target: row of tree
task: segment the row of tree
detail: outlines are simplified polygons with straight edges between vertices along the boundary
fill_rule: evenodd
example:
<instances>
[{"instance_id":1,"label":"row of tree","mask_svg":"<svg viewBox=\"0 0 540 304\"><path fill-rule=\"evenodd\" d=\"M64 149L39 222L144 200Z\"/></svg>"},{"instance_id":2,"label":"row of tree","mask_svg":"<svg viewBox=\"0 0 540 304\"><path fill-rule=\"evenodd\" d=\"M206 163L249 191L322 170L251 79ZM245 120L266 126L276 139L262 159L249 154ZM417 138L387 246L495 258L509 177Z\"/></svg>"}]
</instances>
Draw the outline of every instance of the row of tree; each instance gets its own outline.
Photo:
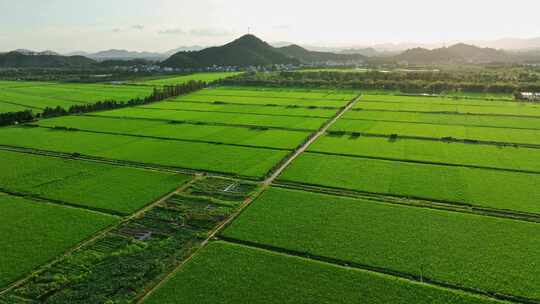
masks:
<instances>
[{"instance_id":1,"label":"row of tree","mask_svg":"<svg viewBox=\"0 0 540 304\"><path fill-rule=\"evenodd\" d=\"M151 95L144 98L138 98L132 99L126 102L121 102L113 100L101 101L91 104L86 104L74 105L67 109L58 106L53 108L49 107L45 108L41 113L34 114L29 110L18 112L0 113L0 126L10 125L32 121L41 118L46 118L74 114L86 113L120 108L147 104L164 100L169 98L187 94L207 87L207 83L200 81L191 81L183 84L172 85L154 89Z\"/></svg>"},{"instance_id":2,"label":"row of tree","mask_svg":"<svg viewBox=\"0 0 540 304\"><path fill-rule=\"evenodd\" d=\"M435 77L426 76L422 73L396 73L395 75L382 77L384 73L334 72L281 72L279 73L253 73L224 80L223 83L228 84L263 86L298 87L332 87L371 90L395 90L407 93L425 93L438 94L446 92L495 93L513 93L519 91L531 91L540 92L540 82L524 82L513 80L486 81L482 80L473 81L468 77L460 78L461 73L451 74L446 72L447 78L441 76Z\"/></svg>"}]
</instances>

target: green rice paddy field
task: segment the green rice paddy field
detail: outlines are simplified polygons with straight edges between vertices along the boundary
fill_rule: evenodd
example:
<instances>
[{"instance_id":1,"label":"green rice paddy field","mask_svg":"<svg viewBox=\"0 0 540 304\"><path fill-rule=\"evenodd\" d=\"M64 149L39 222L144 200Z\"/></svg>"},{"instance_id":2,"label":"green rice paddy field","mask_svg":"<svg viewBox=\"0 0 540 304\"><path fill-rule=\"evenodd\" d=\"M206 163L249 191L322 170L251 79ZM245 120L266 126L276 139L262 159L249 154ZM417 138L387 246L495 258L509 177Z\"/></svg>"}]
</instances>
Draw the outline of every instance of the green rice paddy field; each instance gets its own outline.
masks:
<instances>
[{"instance_id":1,"label":"green rice paddy field","mask_svg":"<svg viewBox=\"0 0 540 304\"><path fill-rule=\"evenodd\" d=\"M131 82L138 85L161 86L169 85L173 85L186 83L190 81L198 81L211 82L222 79L242 74L244 72L209 72L207 73L198 73L187 75L175 76L171 76L156 78L142 79Z\"/></svg>"},{"instance_id":2,"label":"green rice paddy field","mask_svg":"<svg viewBox=\"0 0 540 304\"><path fill-rule=\"evenodd\" d=\"M540 300L540 267L534 262L540 259L538 224L483 216L351 199L299 191L272 188L266 192L223 232L224 237L291 250L310 256L335 259L363 265L411 274L464 287Z\"/></svg>"},{"instance_id":3,"label":"green rice paddy field","mask_svg":"<svg viewBox=\"0 0 540 304\"><path fill-rule=\"evenodd\" d=\"M450 303L455 304L498 303L482 297L467 295L463 293L398 279L388 276L338 266L239 245L219 241L210 243L202 252L189 262L164 285L144 302L149 304L198 303L286 303L294 304L303 303L397 303Z\"/></svg>"},{"instance_id":4,"label":"green rice paddy field","mask_svg":"<svg viewBox=\"0 0 540 304\"><path fill-rule=\"evenodd\" d=\"M55 107L59 106L67 109L73 105L91 103L107 100L126 101L136 98L143 98L151 94L151 88L142 87L102 84L76 84L54 83L28 82L6 82L0 81L0 112L8 112L29 109L36 113L38 113L46 107Z\"/></svg>"},{"instance_id":5,"label":"green rice paddy field","mask_svg":"<svg viewBox=\"0 0 540 304\"><path fill-rule=\"evenodd\" d=\"M0 194L0 247L3 251L0 255L0 290L40 265L51 260L100 230L119 221L118 217L80 209L34 201L18 197Z\"/></svg>"},{"instance_id":6,"label":"green rice paddy field","mask_svg":"<svg viewBox=\"0 0 540 304\"><path fill-rule=\"evenodd\" d=\"M0 165L2 169L2 175L0 175L0 191L5 191L49 199L64 203L102 210L126 214L136 211L152 201L177 188L190 178L186 175L154 171L60 158L5 151L0 151Z\"/></svg>"},{"instance_id":7,"label":"green rice paddy field","mask_svg":"<svg viewBox=\"0 0 540 304\"><path fill-rule=\"evenodd\" d=\"M540 107L536 105L477 98L459 98L366 94L357 100L358 92L346 90L216 86L165 101L140 106L39 120L24 125L0 127L0 253L0 281L0 303L17 304L47 291L22 290L24 297L3 298L4 288L113 224L116 232L108 232L106 243L95 244L102 258L109 252L119 253L103 260L113 283L107 288L102 276L68 274L78 282L61 282L57 266L51 281L44 272L29 285L47 289L59 282L69 284L69 294L53 292L55 303L85 302L68 296L99 288L99 297L110 287L127 299L139 298L138 290L152 291L141 301L151 303L540 303L540 164ZM147 96L154 87L194 80L213 81L236 73L201 73L192 75L146 79L123 85L97 84L73 84L0 81L0 112L28 108L38 111L46 106L64 106L107 99L122 99ZM185 264L180 263L229 216L235 217ZM322 129L353 100L357 103L327 129ZM307 139L319 136L289 163L288 159ZM247 206L239 213L220 213L221 208ZM283 169L274 181L275 168ZM135 280L143 285L123 285ZM76 267L65 271L87 271Z\"/></svg>"}]
</instances>

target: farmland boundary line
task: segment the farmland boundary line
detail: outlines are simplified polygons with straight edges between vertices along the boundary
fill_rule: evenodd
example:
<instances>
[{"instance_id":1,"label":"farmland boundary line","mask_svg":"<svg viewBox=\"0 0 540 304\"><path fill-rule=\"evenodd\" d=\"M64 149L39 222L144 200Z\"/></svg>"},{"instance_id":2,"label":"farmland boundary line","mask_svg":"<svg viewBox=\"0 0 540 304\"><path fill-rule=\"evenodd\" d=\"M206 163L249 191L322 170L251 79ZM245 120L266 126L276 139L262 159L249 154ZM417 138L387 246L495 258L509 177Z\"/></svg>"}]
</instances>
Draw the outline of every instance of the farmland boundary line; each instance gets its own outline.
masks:
<instances>
[{"instance_id":1,"label":"farmland boundary line","mask_svg":"<svg viewBox=\"0 0 540 304\"><path fill-rule=\"evenodd\" d=\"M273 147L242 144L227 143L223 142L192 139L187 139L175 138L158 136L135 134L131 134L119 132L98 131L76 128L70 128L62 129L55 126L51 127L47 126L35 125L41 128L61 131L70 132L81 132L97 134L101 134L119 136L135 137L140 138L161 140L168 141L176 141L183 142L200 143L218 145L230 146L248 148L261 149L268 150L285 151L289 151L293 149Z\"/></svg>"},{"instance_id":2,"label":"farmland boundary line","mask_svg":"<svg viewBox=\"0 0 540 304\"><path fill-rule=\"evenodd\" d=\"M280 114L267 114L247 112L227 111L207 110L185 109L169 109L165 108L145 107L139 107L136 109L164 111L183 112L189 112L212 113L222 113L229 114L252 115L260 116L281 117L288 117L309 118L313 118L328 119L330 116L318 116L302 115Z\"/></svg>"},{"instance_id":3,"label":"farmland boundary line","mask_svg":"<svg viewBox=\"0 0 540 304\"><path fill-rule=\"evenodd\" d=\"M82 161L113 165L134 168L164 172L188 174L189 175L204 174L225 177L240 179L251 181L260 181L260 178L253 176L246 176L230 173L206 170L201 170L178 167L130 161L104 158L78 154L59 152L14 146L0 145L0 150L36 155L59 158L70 160Z\"/></svg>"},{"instance_id":4,"label":"farmland boundary line","mask_svg":"<svg viewBox=\"0 0 540 304\"><path fill-rule=\"evenodd\" d=\"M540 128L536 128L514 127L507 126L485 125L468 124L452 123L444 123L426 122L404 121L395 120L377 119L371 119L348 117L343 117L342 120L347 121L364 121L377 122L398 123L418 125L423 125L446 126L457 126L477 128L493 128L500 129L519 130L523 130L540 131Z\"/></svg>"},{"instance_id":5,"label":"farmland boundary line","mask_svg":"<svg viewBox=\"0 0 540 304\"><path fill-rule=\"evenodd\" d=\"M448 111L425 111L403 110L396 110L378 109L374 109L356 108L351 111L366 111L387 112L410 113L430 114L453 115L462 115L481 116L500 117L521 118L525 118L540 119L540 116L530 115L503 114L491 113L472 113L468 112Z\"/></svg>"},{"instance_id":6,"label":"farmland boundary line","mask_svg":"<svg viewBox=\"0 0 540 304\"><path fill-rule=\"evenodd\" d=\"M409 196L378 192L372 192L326 186L322 186L314 184L290 182L288 181L279 181L271 185L280 188L290 189L322 194L347 197L357 199L369 200L375 203L384 203L414 207L441 210L452 212L472 214L480 216L485 216L536 223L540 223L540 214L531 213L505 209L500 209L485 207L468 203L464 203L442 200L420 197Z\"/></svg>"},{"instance_id":7,"label":"farmland boundary line","mask_svg":"<svg viewBox=\"0 0 540 304\"><path fill-rule=\"evenodd\" d=\"M363 270L392 276L412 281L431 285L444 288L490 298L496 300L508 301L516 303L533 304L538 304L540 301L533 299L506 294L463 286L410 273L392 270L387 268L374 266L325 256L311 254L309 253L280 247L246 240L242 240L230 237L220 236L217 239L231 243L278 253L282 254L340 266L355 269Z\"/></svg>"},{"instance_id":8,"label":"farmland boundary line","mask_svg":"<svg viewBox=\"0 0 540 304\"><path fill-rule=\"evenodd\" d=\"M306 153L331 156L345 157L362 159L377 160L393 162L407 163L429 165L435 166L452 167L459 167L475 169L488 170L509 172L531 174L540 174L540 171L507 168L495 167L472 165L453 163L449 163L429 161L420 160L404 159L395 158L387 157L371 156L340 153L327 152L319 151L307 151Z\"/></svg>"},{"instance_id":9,"label":"farmland boundary line","mask_svg":"<svg viewBox=\"0 0 540 304\"><path fill-rule=\"evenodd\" d=\"M34 194L28 194L14 191L0 187L0 193L4 193L9 195L22 198L29 199L36 202L49 204L57 206L69 207L75 209L90 211L104 215L111 216L122 217L127 215L128 213L117 211L110 209L100 208L82 205L80 204L68 202L56 199L53 199Z\"/></svg>"},{"instance_id":10,"label":"farmland boundary line","mask_svg":"<svg viewBox=\"0 0 540 304\"><path fill-rule=\"evenodd\" d=\"M201 244L198 249L178 265L158 283L140 296L136 302L137 304L141 304L149 296L172 278L184 265L190 261L202 250L206 247L206 245L228 226L260 196L265 190L269 188L272 183L287 166L299 155L304 151L319 137L326 132L326 130L360 99L360 95L359 95L352 100L351 100L347 106L343 108L331 119L326 122L321 128L289 155L285 157L285 161L280 162L279 167L273 171L267 177L262 183L258 190L254 193L241 204L236 211L212 231L208 236Z\"/></svg>"},{"instance_id":11,"label":"farmland boundary line","mask_svg":"<svg viewBox=\"0 0 540 304\"><path fill-rule=\"evenodd\" d=\"M262 125L240 124L223 123L217 122L212 122L192 120L180 120L157 118L153 118L122 116L99 115L93 114L85 114L84 116L92 117L107 118L125 120L140 120L155 121L173 123L183 123L195 125L227 126L232 127L239 127L253 129L272 129L290 131L309 132L313 132L315 129L295 128L274 126Z\"/></svg>"},{"instance_id":12,"label":"farmland boundary line","mask_svg":"<svg viewBox=\"0 0 540 304\"><path fill-rule=\"evenodd\" d=\"M88 239L84 240L47 263L40 265L31 272L20 279L12 283L3 289L0 289L0 296L1 296L14 289L21 286L33 277L47 270L51 266L61 261L83 247L92 243L123 224L133 219L138 217L156 206L164 202L173 196L183 191L200 179L203 175L199 174L193 176L190 181L185 182L174 190L166 194L142 208L136 212L122 218L118 223L111 225L92 235Z\"/></svg>"},{"instance_id":13,"label":"farmland boundary line","mask_svg":"<svg viewBox=\"0 0 540 304\"><path fill-rule=\"evenodd\" d=\"M203 101L182 99L176 100L169 100L169 99L162 102L177 103L183 103L202 104L219 105L228 106L226 105L242 106L268 108L273 108L277 107L282 108L304 109L315 110L338 110L344 106L310 106L290 104L261 104L259 103L255 104L225 101Z\"/></svg>"},{"instance_id":14,"label":"farmland boundary line","mask_svg":"<svg viewBox=\"0 0 540 304\"><path fill-rule=\"evenodd\" d=\"M463 138L447 137L441 137L439 138L435 137L421 136L407 135L393 134L371 133L351 131L340 131L329 131L332 132L340 132L340 134L347 135L351 136L352 135L360 137L366 137L387 138L398 141L399 140L418 140L451 143L481 145L504 147L519 147L535 149L540 149L540 144L508 142L474 139ZM327 133L327 136L331 136L339 137L342 135L334 135L331 133ZM353 140L358 138L350 138Z\"/></svg>"}]
</instances>

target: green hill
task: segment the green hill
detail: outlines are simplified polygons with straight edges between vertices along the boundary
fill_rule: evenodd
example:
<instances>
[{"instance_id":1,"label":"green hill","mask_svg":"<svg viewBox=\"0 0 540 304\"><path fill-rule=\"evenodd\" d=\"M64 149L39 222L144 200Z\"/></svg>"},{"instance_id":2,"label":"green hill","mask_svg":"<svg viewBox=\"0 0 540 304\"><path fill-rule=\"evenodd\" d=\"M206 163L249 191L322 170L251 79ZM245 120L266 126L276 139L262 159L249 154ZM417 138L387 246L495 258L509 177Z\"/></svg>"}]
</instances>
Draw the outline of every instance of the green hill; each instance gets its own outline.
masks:
<instances>
[{"instance_id":1,"label":"green hill","mask_svg":"<svg viewBox=\"0 0 540 304\"><path fill-rule=\"evenodd\" d=\"M258 66L276 64L298 64L298 60L287 56L279 52L267 43L252 35L245 35L223 46L207 48L200 51L186 52L178 52L160 64L166 67L189 68L201 68L215 65L220 66L238 66L242 67L249 66Z\"/></svg>"},{"instance_id":2,"label":"green hill","mask_svg":"<svg viewBox=\"0 0 540 304\"><path fill-rule=\"evenodd\" d=\"M97 63L93 60L82 56L72 56L50 55L30 55L14 51L11 52L0 54L0 67L5 68L19 68L38 67L42 68L75 67L89 66Z\"/></svg>"},{"instance_id":3,"label":"green hill","mask_svg":"<svg viewBox=\"0 0 540 304\"><path fill-rule=\"evenodd\" d=\"M303 63L325 63L329 62L338 63L357 63L364 62L367 57L359 54L339 54L328 52L310 51L297 45L284 46L286 47L277 48L276 50L285 55L289 57L295 58L299 60Z\"/></svg>"},{"instance_id":4,"label":"green hill","mask_svg":"<svg viewBox=\"0 0 540 304\"><path fill-rule=\"evenodd\" d=\"M448 47L439 48L431 50L422 48L416 48L408 50L397 56L391 57L391 60L399 62L406 62L410 64L450 64L473 63L484 63L503 62L520 61L504 51L490 48L482 48L461 43Z\"/></svg>"}]
</instances>

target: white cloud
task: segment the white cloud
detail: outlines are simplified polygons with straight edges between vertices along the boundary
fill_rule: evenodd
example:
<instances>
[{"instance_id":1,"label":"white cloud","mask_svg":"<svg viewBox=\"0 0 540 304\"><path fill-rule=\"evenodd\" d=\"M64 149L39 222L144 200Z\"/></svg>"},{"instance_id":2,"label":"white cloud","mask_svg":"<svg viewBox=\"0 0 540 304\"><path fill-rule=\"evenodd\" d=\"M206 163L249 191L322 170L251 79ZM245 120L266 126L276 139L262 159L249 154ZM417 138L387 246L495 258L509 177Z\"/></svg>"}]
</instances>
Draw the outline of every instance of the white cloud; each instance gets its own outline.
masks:
<instances>
[{"instance_id":1,"label":"white cloud","mask_svg":"<svg viewBox=\"0 0 540 304\"><path fill-rule=\"evenodd\" d=\"M178 27L179 28L173 28L165 29L158 31L158 34L171 35L182 35L186 33L183 29Z\"/></svg>"},{"instance_id":2,"label":"white cloud","mask_svg":"<svg viewBox=\"0 0 540 304\"><path fill-rule=\"evenodd\" d=\"M189 31L189 34L193 36L200 37L220 37L233 35L233 33L229 32L230 31L220 29L212 28L196 28Z\"/></svg>"}]
</instances>

